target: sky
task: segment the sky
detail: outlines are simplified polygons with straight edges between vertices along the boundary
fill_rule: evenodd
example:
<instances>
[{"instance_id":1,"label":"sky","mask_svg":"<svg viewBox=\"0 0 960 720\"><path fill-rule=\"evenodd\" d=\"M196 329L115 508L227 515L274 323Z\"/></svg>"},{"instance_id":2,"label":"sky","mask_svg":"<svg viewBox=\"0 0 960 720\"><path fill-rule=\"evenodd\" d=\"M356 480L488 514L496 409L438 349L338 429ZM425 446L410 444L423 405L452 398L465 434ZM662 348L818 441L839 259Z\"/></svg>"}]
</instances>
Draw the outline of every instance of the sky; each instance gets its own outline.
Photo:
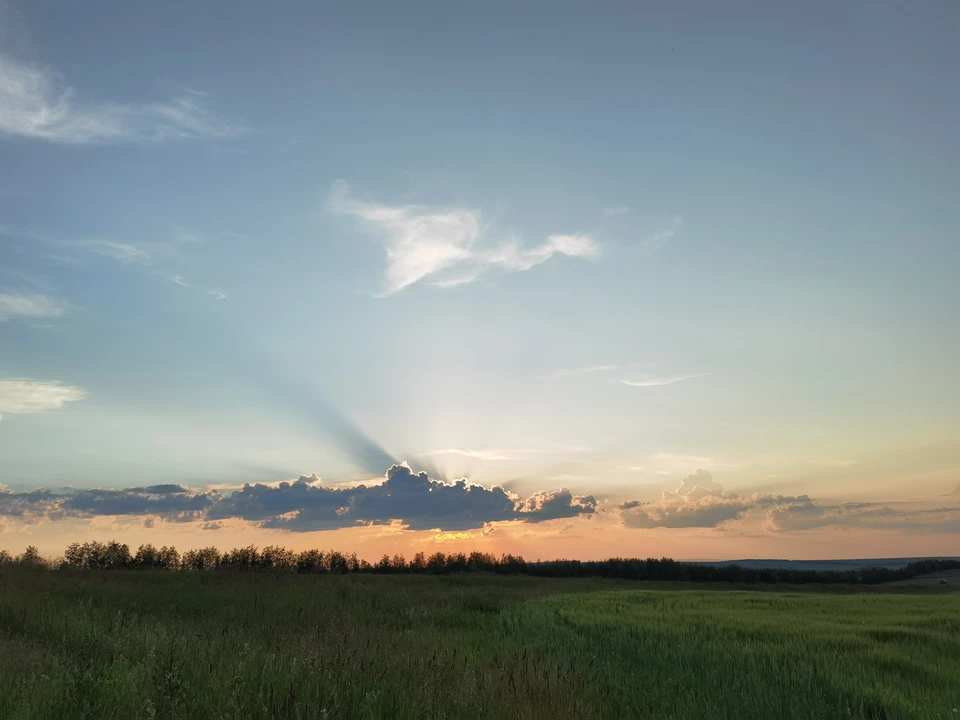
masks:
<instances>
[{"instance_id":1,"label":"sky","mask_svg":"<svg viewBox=\"0 0 960 720\"><path fill-rule=\"evenodd\" d=\"M960 8L954 3L442 3L294 4L55 2L0 2L0 550L59 552L71 541L115 538L133 545L335 547L375 559L383 553L475 549L543 558L665 555L681 559L895 557L960 553L960 109Z\"/></svg>"}]
</instances>

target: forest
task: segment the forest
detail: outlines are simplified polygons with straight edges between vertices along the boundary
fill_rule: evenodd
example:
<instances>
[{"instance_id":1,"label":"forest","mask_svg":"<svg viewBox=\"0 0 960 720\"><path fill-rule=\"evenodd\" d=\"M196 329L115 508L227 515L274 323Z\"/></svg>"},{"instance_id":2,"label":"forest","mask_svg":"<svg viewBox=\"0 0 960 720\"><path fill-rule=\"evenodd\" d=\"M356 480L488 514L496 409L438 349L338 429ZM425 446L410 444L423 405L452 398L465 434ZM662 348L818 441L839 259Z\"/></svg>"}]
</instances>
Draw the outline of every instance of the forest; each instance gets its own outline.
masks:
<instances>
[{"instance_id":1,"label":"forest","mask_svg":"<svg viewBox=\"0 0 960 720\"><path fill-rule=\"evenodd\" d=\"M688 563L667 558L612 558L596 561L567 560L529 561L520 556L509 554L496 555L476 551L469 553L418 552L408 561L403 554L383 555L375 564L359 558L355 553L311 549L300 551L278 546L236 548L223 552L212 546L180 552L174 547L143 544L134 552L124 543L93 541L68 545L62 558L44 558L34 546L28 547L19 557L0 550L0 564L81 570L139 570L267 572L309 574L412 574L449 575L473 573L501 575L524 575L547 578L592 578L706 583L717 582L744 584L881 584L960 568L959 559L931 559L915 561L898 568L870 567L842 570L751 568L734 564L724 565Z\"/></svg>"}]
</instances>

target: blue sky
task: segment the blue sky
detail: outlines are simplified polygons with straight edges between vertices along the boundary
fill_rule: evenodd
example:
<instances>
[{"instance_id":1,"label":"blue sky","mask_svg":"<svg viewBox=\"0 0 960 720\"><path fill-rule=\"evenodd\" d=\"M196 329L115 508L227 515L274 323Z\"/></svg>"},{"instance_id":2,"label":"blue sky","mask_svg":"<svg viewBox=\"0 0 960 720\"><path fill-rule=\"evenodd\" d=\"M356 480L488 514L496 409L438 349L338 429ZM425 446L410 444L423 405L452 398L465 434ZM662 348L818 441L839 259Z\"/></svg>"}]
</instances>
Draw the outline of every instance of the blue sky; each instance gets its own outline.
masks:
<instances>
[{"instance_id":1,"label":"blue sky","mask_svg":"<svg viewBox=\"0 0 960 720\"><path fill-rule=\"evenodd\" d=\"M930 537L959 530L960 445L958 226L960 94L955 78L960 11L950 3L670 4L375 4L364 7L30 2L0 5L0 482L13 494L44 488L138 488L172 482L204 491L318 475L326 482L370 482L400 460L442 482L466 476L486 487L502 485L522 499L567 487L619 521L608 536L665 527L672 496L701 468L721 487L706 498L765 493L811 497L822 523L796 532L846 530ZM879 528L840 509L853 502L943 511L926 535L909 508ZM688 547L733 527L707 513ZM5 544L40 530L9 515ZM637 521L615 505L633 499L650 504ZM702 509L688 492L683 510L693 516Z\"/></svg>"}]
</instances>

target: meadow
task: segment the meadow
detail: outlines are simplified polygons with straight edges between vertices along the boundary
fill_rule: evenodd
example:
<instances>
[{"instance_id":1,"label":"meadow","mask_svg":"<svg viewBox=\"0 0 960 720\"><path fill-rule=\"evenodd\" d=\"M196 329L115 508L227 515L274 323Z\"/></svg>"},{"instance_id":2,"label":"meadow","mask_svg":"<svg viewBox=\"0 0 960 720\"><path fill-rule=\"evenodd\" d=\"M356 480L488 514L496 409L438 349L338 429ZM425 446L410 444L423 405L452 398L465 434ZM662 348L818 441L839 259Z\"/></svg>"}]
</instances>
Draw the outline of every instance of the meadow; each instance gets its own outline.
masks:
<instances>
[{"instance_id":1,"label":"meadow","mask_svg":"<svg viewBox=\"0 0 960 720\"><path fill-rule=\"evenodd\" d=\"M420 718L956 718L960 703L960 593L925 587L878 592L865 588L735 590L724 585L664 584L605 580L482 576L281 575L261 573L42 570L0 567L0 718Z\"/></svg>"}]
</instances>

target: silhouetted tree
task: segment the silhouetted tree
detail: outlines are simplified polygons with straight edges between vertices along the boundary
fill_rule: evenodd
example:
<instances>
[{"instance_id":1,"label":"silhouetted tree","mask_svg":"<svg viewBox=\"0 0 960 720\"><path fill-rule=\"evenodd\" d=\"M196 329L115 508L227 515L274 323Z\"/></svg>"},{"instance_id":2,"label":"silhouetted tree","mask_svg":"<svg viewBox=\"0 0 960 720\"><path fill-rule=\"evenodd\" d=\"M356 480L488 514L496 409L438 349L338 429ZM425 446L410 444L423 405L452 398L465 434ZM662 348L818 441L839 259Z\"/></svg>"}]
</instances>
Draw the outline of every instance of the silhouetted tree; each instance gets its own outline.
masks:
<instances>
[{"instance_id":1,"label":"silhouetted tree","mask_svg":"<svg viewBox=\"0 0 960 720\"><path fill-rule=\"evenodd\" d=\"M206 548L195 550L190 550L184 553L182 559L182 568L197 571L210 570L217 568L220 562L220 556L217 548L211 546Z\"/></svg>"},{"instance_id":2,"label":"silhouetted tree","mask_svg":"<svg viewBox=\"0 0 960 720\"><path fill-rule=\"evenodd\" d=\"M25 550L15 561L16 564L23 567L38 568L46 567L46 563L35 546L29 545Z\"/></svg>"},{"instance_id":3,"label":"silhouetted tree","mask_svg":"<svg viewBox=\"0 0 960 720\"><path fill-rule=\"evenodd\" d=\"M818 583L877 584L960 568L960 560L931 559L915 561L898 568L870 567L846 570L821 570L788 568L757 568L734 565L710 565L678 562L670 558L611 558L599 561L560 560L528 563L520 556L505 553L498 558L481 552L444 554L438 551L427 557L419 551L408 564L403 555L383 556L375 565L359 559L355 553L346 554L336 551L307 550L297 553L280 546L270 546L261 551L253 546L233 549L221 555L215 547L191 550L181 557L175 548L165 546L158 550L150 544L141 545L132 558L127 545L112 541L105 543L92 541L68 545L61 563L52 563L42 558L33 545L16 558L0 550L0 566L13 564L42 568L62 567L85 570L112 570L130 568L156 568L194 570L222 569L227 570L313 573L424 573L437 574L491 572L508 575L526 574L544 577L596 577L629 580L655 580L681 582L778 583Z\"/></svg>"},{"instance_id":4,"label":"silhouetted tree","mask_svg":"<svg viewBox=\"0 0 960 720\"><path fill-rule=\"evenodd\" d=\"M325 573L327 569L323 552L315 549L300 552L297 556L296 563L297 571L301 573Z\"/></svg>"}]
</instances>

